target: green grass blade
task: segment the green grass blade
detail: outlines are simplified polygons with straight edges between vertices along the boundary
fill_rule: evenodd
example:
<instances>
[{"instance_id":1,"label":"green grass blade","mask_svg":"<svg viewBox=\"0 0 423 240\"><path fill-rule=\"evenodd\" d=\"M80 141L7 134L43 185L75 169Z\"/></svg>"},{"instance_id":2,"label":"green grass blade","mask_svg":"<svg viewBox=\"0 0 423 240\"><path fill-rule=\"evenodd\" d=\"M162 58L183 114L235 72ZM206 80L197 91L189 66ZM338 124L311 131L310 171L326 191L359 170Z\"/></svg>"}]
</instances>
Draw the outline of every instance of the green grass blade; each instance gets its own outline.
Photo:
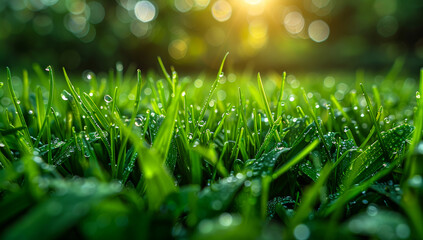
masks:
<instances>
[{"instance_id":1,"label":"green grass blade","mask_svg":"<svg viewBox=\"0 0 423 240\"><path fill-rule=\"evenodd\" d=\"M277 107L276 118L278 118L282 113L282 103L283 95L285 87L286 76L286 72L283 72L282 77L282 81L280 89L280 94L277 103Z\"/></svg>"},{"instance_id":2,"label":"green grass blade","mask_svg":"<svg viewBox=\"0 0 423 240\"><path fill-rule=\"evenodd\" d=\"M201 121L204 117L206 110L209 105L210 102L213 95L216 90L220 80L223 76L222 72L225 61L229 53L230 52L227 52L224 57L222 61L216 78L211 87L209 94L197 119L197 122Z\"/></svg>"},{"instance_id":3,"label":"green grass blade","mask_svg":"<svg viewBox=\"0 0 423 240\"><path fill-rule=\"evenodd\" d=\"M157 58L161 69L169 85L172 89L173 94L175 91L175 86L172 80L163 63L161 58L159 57Z\"/></svg>"},{"instance_id":4,"label":"green grass blade","mask_svg":"<svg viewBox=\"0 0 423 240\"><path fill-rule=\"evenodd\" d=\"M47 106L45 113L45 118L44 116L43 122L41 126L41 130L38 135L35 143L35 147L37 147L40 140L43 134L44 130L45 127L51 128L50 127L45 125L49 125L48 121L48 117L50 113L50 110L52 106L53 97L54 87L54 81L53 70L51 66L49 66L45 69L49 71L49 96ZM38 104L43 104L42 102Z\"/></svg>"},{"instance_id":5,"label":"green grass blade","mask_svg":"<svg viewBox=\"0 0 423 240\"><path fill-rule=\"evenodd\" d=\"M169 147L174 134L175 125L175 121L177 118L182 90L181 88L178 88L175 97L172 98L172 101L168 109L166 117L160 128L158 133L153 144L153 146L160 155L163 162L166 160L167 155L169 151Z\"/></svg>"},{"instance_id":6,"label":"green grass blade","mask_svg":"<svg viewBox=\"0 0 423 240\"><path fill-rule=\"evenodd\" d=\"M369 114L373 123L373 125L375 128L376 133L381 144L383 151L384 155L388 160L388 151L386 146L383 141L379 124L377 120L376 119L370 99L366 92L365 92L363 84L360 83L360 86L362 90L366 101Z\"/></svg>"},{"instance_id":7,"label":"green grass blade","mask_svg":"<svg viewBox=\"0 0 423 240\"><path fill-rule=\"evenodd\" d=\"M305 148L299 153L296 155L280 168L275 171L272 176L273 179L277 179L279 177L300 161L306 156L315 148L317 147L320 142L319 139L316 139Z\"/></svg>"},{"instance_id":8,"label":"green grass blade","mask_svg":"<svg viewBox=\"0 0 423 240\"><path fill-rule=\"evenodd\" d=\"M328 146L328 145L325 140L323 130L321 125L320 125L313 108L309 102L309 101L304 89L302 89L303 96L307 106L308 106L310 113L317 128L318 133L321 140L323 144L325 150L326 156L328 160L331 158L330 152Z\"/></svg>"},{"instance_id":9,"label":"green grass blade","mask_svg":"<svg viewBox=\"0 0 423 240\"><path fill-rule=\"evenodd\" d=\"M258 85L260 94L263 102L265 106L265 112L269 120L270 126L273 126L274 124L273 116L271 112L267 97L263 86L262 80L260 74L261 73L258 73L257 78Z\"/></svg>"},{"instance_id":10,"label":"green grass blade","mask_svg":"<svg viewBox=\"0 0 423 240\"><path fill-rule=\"evenodd\" d=\"M32 146L32 143L29 131L26 122L19 104L19 100L17 98L14 90L12 84L12 79L10 70L7 66L6 71L7 69L7 81L10 95L17 114L17 116L22 127L24 127L24 129L23 130L25 139L30 146Z\"/></svg>"}]
</instances>

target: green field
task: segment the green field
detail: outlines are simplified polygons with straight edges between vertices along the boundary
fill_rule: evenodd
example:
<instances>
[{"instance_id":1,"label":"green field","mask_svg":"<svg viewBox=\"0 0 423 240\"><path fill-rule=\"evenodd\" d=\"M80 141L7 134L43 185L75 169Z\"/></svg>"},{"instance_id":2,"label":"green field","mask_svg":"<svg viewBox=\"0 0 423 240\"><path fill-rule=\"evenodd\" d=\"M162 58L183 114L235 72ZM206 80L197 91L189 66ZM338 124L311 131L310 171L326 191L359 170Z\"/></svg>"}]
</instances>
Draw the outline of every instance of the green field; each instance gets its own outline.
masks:
<instances>
[{"instance_id":1,"label":"green field","mask_svg":"<svg viewBox=\"0 0 423 240\"><path fill-rule=\"evenodd\" d=\"M2 107L0 125L0 222L2 239L110 239L123 238L154 239L380 239L423 239L423 214L421 202L423 191L422 166L423 144L421 135L423 124L423 103L419 92L423 92L423 69L420 81L401 76L401 60L388 72L376 77L363 71L342 76L312 75L297 78L291 73L224 72L224 59L214 78L205 74L183 76L163 65L159 59L160 72L127 70L120 65L106 74L87 73L83 79L61 69L43 68L37 65L27 71L1 70L0 102Z\"/></svg>"}]
</instances>

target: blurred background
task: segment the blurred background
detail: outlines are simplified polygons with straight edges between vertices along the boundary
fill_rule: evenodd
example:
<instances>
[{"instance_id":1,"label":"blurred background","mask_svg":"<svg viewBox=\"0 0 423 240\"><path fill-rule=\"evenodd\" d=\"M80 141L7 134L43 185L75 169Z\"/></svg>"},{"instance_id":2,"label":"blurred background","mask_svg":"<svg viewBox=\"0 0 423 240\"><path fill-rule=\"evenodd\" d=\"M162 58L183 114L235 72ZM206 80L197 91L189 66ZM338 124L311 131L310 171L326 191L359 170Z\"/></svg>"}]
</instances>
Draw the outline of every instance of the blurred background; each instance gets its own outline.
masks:
<instances>
[{"instance_id":1,"label":"blurred background","mask_svg":"<svg viewBox=\"0 0 423 240\"><path fill-rule=\"evenodd\" d=\"M240 70L247 68L263 71L271 69L279 71L305 71L370 69L375 71L388 69L398 57L404 57L406 69L416 74L423 63L423 0L365 0L352 1L328 0L140 0L0 0L0 66L22 67L30 68L35 61L42 66L51 65L77 71L88 69L95 71L114 68L117 62L127 66L132 64L143 69L158 69L156 57L161 56L166 65L173 65L178 71L187 72L210 70L215 71L225 53L229 51L228 65L233 69Z\"/></svg>"}]
</instances>

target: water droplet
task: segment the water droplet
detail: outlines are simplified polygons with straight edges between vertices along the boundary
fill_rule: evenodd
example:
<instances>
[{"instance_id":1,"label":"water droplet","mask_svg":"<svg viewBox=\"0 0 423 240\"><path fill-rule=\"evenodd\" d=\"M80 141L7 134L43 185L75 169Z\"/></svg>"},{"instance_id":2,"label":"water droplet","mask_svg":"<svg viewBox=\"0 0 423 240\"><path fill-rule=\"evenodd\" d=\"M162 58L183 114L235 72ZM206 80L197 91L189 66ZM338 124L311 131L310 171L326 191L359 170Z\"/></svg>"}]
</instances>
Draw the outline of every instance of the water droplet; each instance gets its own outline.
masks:
<instances>
[{"instance_id":1,"label":"water droplet","mask_svg":"<svg viewBox=\"0 0 423 240\"><path fill-rule=\"evenodd\" d=\"M104 97L104 101L107 103L109 103L113 101L113 98L109 95L105 95Z\"/></svg>"},{"instance_id":2,"label":"water droplet","mask_svg":"<svg viewBox=\"0 0 423 240\"><path fill-rule=\"evenodd\" d=\"M135 121L135 125L138 127L142 126L142 119L140 118L136 118Z\"/></svg>"},{"instance_id":3,"label":"water droplet","mask_svg":"<svg viewBox=\"0 0 423 240\"><path fill-rule=\"evenodd\" d=\"M66 101L70 100L63 94L61 94L61 96L62 100Z\"/></svg>"},{"instance_id":4,"label":"water droplet","mask_svg":"<svg viewBox=\"0 0 423 240\"><path fill-rule=\"evenodd\" d=\"M420 99L420 95L419 91L416 91L416 98L419 99Z\"/></svg>"},{"instance_id":5,"label":"water droplet","mask_svg":"<svg viewBox=\"0 0 423 240\"><path fill-rule=\"evenodd\" d=\"M202 128L203 127L205 126L206 122L203 120L202 120L197 123L198 127Z\"/></svg>"}]
</instances>

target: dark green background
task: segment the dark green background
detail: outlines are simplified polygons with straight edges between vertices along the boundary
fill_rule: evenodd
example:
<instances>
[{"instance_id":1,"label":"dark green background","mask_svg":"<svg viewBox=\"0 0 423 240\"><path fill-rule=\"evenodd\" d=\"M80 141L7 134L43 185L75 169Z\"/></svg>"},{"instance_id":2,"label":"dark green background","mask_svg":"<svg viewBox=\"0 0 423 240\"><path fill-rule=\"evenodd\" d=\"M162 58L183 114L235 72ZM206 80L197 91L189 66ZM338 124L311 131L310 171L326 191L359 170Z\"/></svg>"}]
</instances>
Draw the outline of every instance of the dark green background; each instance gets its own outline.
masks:
<instances>
[{"instance_id":1,"label":"dark green background","mask_svg":"<svg viewBox=\"0 0 423 240\"><path fill-rule=\"evenodd\" d=\"M423 0L409 0L405 1L389 0L347 1L331 0L328 5L329 14L323 15L312 9L312 0L297 1L291 0L280 1L266 0L268 5L264 13L257 16L247 16L239 6L241 0L227 2L234 5L231 18L225 22L218 22L212 17L211 8L216 1L211 0L207 7L202 9L194 7L187 12L183 13L177 10L173 0L164 0L150 1L155 5L158 12L154 20L148 23L149 30L145 36L137 37L131 31L131 24L138 22L133 10L124 8L124 4L129 0L104 1L28 0L0 0L0 66L29 67L35 62L43 66L52 65L58 67L64 66L72 70L107 70L120 61L125 67L132 63L141 68L157 68L156 56L161 56L166 64L174 65L180 72L197 71L216 67L225 52L230 51L228 66L238 70L253 66L257 70L264 71L269 69L295 71L312 71L337 69L342 70L361 68L375 70L385 70L399 57L403 56L406 60L406 69L416 73L423 63ZM329 38L321 43L289 34L280 20L287 9L295 9L304 15L305 23L303 35L307 36L307 26L314 20L321 19L328 23L330 30ZM237 48L245 39L241 36L251 21L258 19L268 25L267 44L253 53L244 54ZM86 17L90 33L86 36L78 36L65 27L67 19L72 16L71 5L76 2L85 6L83 13L73 14ZM188 51L184 58L176 60L169 55L168 48L172 40L187 39ZM225 34L221 44L215 47L204 39L211 28L218 28ZM198 52L193 48L193 41L201 41L203 51ZM99 3L104 11L104 19L99 22L97 17Z\"/></svg>"}]
</instances>

